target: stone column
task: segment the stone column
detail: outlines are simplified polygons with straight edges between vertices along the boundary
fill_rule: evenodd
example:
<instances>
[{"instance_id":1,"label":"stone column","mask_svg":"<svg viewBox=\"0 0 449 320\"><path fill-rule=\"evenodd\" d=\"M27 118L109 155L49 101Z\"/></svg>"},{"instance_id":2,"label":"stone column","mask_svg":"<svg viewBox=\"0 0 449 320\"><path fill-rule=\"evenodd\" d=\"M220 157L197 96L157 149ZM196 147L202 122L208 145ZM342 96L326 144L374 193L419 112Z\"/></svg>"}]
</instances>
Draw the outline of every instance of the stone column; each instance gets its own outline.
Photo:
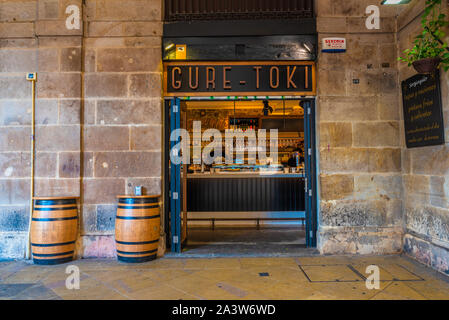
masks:
<instances>
[{"instance_id":1,"label":"stone column","mask_svg":"<svg viewBox=\"0 0 449 320\"><path fill-rule=\"evenodd\" d=\"M117 195L127 193L132 194L135 185L143 185L148 194L161 194L161 141L162 133L161 84L162 78L161 47L162 25L162 1L121 0L87 0L85 10L86 26L84 43L85 51L84 95L85 111L83 137L84 162L89 170L85 171L83 180L84 218L82 233L83 248L81 253L85 257L115 257L114 228Z\"/></svg>"},{"instance_id":2,"label":"stone column","mask_svg":"<svg viewBox=\"0 0 449 320\"><path fill-rule=\"evenodd\" d=\"M336 36L347 38L348 52L338 54L320 53L318 60L318 97L317 112L320 173L320 195L319 248L322 253L369 254L400 252L402 244L402 186L398 88L397 84L396 37L396 7L379 6L381 11L380 30L370 30L366 29L366 8L373 1L357 0L319 0L317 4L318 27L319 39Z\"/></svg>"}]
</instances>

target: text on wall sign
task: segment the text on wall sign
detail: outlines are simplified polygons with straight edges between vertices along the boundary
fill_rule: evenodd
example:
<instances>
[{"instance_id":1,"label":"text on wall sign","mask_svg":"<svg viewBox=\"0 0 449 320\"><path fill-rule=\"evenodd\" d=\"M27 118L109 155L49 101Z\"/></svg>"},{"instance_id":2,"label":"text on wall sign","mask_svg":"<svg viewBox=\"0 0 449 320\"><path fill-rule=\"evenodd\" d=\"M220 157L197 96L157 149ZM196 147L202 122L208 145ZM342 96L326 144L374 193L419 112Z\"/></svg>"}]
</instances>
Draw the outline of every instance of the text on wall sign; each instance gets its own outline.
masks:
<instances>
[{"instance_id":1,"label":"text on wall sign","mask_svg":"<svg viewBox=\"0 0 449 320\"><path fill-rule=\"evenodd\" d=\"M188 63L184 62L172 62L164 64L164 90L166 96L212 96L241 95L315 95L316 87L315 64L311 62L238 62L202 63L194 62Z\"/></svg>"}]
</instances>

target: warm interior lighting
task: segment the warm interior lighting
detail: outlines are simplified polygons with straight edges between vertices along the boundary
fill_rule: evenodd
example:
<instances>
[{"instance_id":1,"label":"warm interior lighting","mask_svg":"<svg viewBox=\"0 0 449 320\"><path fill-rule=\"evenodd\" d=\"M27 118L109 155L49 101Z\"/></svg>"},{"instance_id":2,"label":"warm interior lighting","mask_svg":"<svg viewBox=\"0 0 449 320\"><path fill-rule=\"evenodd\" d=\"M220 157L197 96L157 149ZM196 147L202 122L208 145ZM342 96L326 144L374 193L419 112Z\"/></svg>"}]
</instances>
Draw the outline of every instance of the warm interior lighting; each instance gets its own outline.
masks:
<instances>
[{"instance_id":1,"label":"warm interior lighting","mask_svg":"<svg viewBox=\"0 0 449 320\"><path fill-rule=\"evenodd\" d=\"M411 2L411 0L384 0L380 3L383 5L396 5L407 4Z\"/></svg>"},{"instance_id":2,"label":"warm interior lighting","mask_svg":"<svg viewBox=\"0 0 449 320\"><path fill-rule=\"evenodd\" d=\"M214 110L218 109L223 110L234 110L234 101L219 101L215 100L207 103L203 101L186 101L186 105L188 110ZM248 110L253 110L253 111L261 109L260 101L248 100L246 101L235 101L235 109L239 111ZM285 100L285 115L298 115L302 116L304 112L302 107L300 107L297 100ZM270 100L269 105L274 109L270 116L282 116L284 113L283 101L279 100Z\"/></svg>"},{"instance_id":3,"label":"warm interior lighting","mask_svg":"<svg viewBox=\"0 0 449 320\"><path fill-rule=\"evenodd\" d=\"M168 51L176 46L174 45L176 44L173 43L169 44L169 45L165 47L165 51Z\"/></svg>"},{"instance_id":4,"label":"warm interior lighting","mask_svg":"<svg viewBox=\"0 0 449 320\"><path fill-rule=\"evenodd\" d=\"M303 43L304 48L308 51L306 52L312 53L312 49L307 43Z\"/></svg>"}]
</instances>

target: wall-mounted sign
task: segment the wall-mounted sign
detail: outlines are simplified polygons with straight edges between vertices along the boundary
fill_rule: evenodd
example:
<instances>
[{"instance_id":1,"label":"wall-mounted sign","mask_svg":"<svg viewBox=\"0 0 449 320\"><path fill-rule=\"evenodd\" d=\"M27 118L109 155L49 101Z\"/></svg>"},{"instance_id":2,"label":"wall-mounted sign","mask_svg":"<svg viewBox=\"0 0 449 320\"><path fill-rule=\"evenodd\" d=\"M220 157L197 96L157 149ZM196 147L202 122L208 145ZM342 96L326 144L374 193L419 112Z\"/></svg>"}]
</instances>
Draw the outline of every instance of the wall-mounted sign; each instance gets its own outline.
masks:
<instances>
[{"instance_id":1,"label":"wall-mounted sign","mask_svg":"<svg viewBox=\"0 0 449 320\"><path fill-rule=\"evenodd\" d=\"M333 53L346 52L346 39L344 38L338 38L334 37L332 38L323 38L322 41L322 52Z\"/></svg>"},{"instance_id":2,"label":"wall-mounted sign","mask_svg":"<svg viewBox=\"0 0 449 320\"><path fill-rule=\"evenodd\" d=\"M442 108L440 85L439 72L427 75L416 75L402 82L403 109L404 115L406 144L408 148L420 147L427 146L445 144L444 127L444 122Z\"/></svg>"},{"instance_id":3,"label":"wall-mounted sign","mask_svg":"<svg viewBox=\"0 0 449 320\"><path fill-rule=\"evenodd\" d=\"M176 45L176 59L179 60L185 60L187 56L187 46L185 45Z\"/></svg>"},{"instance_id":4,"label":"wall-mounted sign","mask_svg":"<svg viewBox=\"0 0 449 320\"><path fill-rule=\"evenodd\" d=\"M281 62L177 62L169 62L164 64L164 90L166 96L224 96L281 95L303 96L316 94L316 72L314 62L292 62L285 61Z\"/></svg>"}]
</instances>

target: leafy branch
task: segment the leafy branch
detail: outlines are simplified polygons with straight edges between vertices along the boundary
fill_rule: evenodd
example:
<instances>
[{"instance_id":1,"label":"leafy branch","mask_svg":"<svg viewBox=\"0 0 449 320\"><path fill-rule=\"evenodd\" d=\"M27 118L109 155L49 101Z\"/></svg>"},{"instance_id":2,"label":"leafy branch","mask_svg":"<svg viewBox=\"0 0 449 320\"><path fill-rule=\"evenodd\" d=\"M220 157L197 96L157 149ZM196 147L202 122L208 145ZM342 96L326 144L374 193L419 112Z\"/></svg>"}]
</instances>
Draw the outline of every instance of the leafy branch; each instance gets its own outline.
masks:
<instances>
[{"instance_id":1,"label":"leafy branch","mask_svg":"<svg viewBox=\"0 0 449 320\"><path fill-rule=\"evenodd\" d=\"M426 6L423 14L421 18L422 32L417 36L415 38L413 47L404 51L405 57L399 57L398 60L405 62L410 66L416 61L427 58L441 58L441 65L445 71L449 71L449 53L448 44L442 41L446 35L442 29L449 25L449 23L446 19L446 15L442 13L442 0L426 0Z\"/></svg>"}]
</instances>

